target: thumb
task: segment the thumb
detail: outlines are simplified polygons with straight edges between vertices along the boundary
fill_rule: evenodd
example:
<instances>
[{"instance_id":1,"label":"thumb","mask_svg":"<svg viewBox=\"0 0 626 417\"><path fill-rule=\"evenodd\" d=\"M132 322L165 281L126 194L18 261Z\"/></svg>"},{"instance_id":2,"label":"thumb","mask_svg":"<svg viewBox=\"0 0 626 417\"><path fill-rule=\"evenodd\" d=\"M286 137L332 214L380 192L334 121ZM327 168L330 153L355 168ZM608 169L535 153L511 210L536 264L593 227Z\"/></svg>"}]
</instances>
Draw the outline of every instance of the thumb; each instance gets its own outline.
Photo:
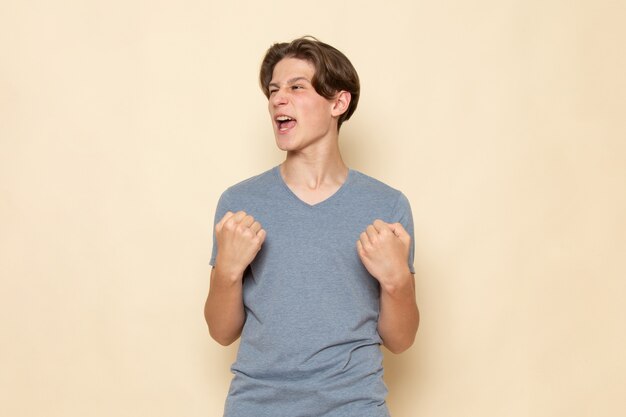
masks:
<instances>
[{"instance_id":1,"label":"thumb","mask_svg":"<svg viewBox=\"0 0 626 417\"><path fill-rule=\"evenodd\" d=\"M389 224L390 229L391 229L396 236L402 240L406 241L408 239L410 242L410 236L406 231L404 228L401 223L397 222L398 223Z\"/></svg>"}]
</instances>

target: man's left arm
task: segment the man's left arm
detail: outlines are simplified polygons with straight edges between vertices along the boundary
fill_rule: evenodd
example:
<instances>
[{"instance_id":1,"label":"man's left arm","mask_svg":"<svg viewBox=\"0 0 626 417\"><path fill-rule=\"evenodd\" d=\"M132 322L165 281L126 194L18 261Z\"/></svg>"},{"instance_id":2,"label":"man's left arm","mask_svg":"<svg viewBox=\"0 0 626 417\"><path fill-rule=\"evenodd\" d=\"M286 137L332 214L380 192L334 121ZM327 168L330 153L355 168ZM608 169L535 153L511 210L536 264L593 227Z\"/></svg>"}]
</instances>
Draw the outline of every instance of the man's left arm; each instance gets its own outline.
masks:
<instances>
[{"instance_id":1,"label":"man's left arm","mask_svg":"<svg viewBox=\"0 0 626 417\"><path fill-rule=\"evenodd\" d=\"M415 298L415 284L414 277L408 266L409 253L411 246L411 237L400 223L387 223L377 218L361 235L357 243L357 251L362 262L371 275L379 281L381 290L380 301L380 312L378 326L378 331L383 341L384 346L394 353L401 353L407 349L413 344L419 323L419 313Z\"/></svg>"}]
</instances>

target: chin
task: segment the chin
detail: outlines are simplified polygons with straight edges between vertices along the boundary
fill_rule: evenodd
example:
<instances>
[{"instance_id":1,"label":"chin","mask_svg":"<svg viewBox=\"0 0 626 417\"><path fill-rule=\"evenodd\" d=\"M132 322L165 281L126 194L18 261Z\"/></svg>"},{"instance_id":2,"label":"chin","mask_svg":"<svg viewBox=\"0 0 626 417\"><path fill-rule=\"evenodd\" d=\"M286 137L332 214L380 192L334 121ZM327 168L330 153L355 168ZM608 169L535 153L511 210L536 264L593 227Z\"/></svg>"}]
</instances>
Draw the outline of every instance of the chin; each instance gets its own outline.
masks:
<instances>
[{"instance_id":1,"label":"chin","mask_svg":"<svg viewBox=\"0 0 626 417\"><path fill-rule=\"evenodd\" d=\"M275 140L277 146L280 150L285 151L290 151L297 150L297 146L295 146L293 139L282 138L276 137Z\"/></svg>"}]
</instances>

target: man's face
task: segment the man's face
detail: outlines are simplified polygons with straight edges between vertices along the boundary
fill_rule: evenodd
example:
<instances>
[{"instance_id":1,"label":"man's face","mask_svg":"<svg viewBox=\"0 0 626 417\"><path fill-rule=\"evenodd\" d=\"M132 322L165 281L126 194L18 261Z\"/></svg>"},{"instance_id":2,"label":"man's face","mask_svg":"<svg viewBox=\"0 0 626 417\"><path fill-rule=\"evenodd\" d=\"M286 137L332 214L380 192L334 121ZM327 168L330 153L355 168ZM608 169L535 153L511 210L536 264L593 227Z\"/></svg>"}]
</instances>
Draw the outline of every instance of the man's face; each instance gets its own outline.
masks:
<instances>
[{"instance_id":1,"label":"man's face","mask_svg":"<svg viewBox=\"0 0 626 417\"><path fill-rule=\"evenodd\" d=\"M290 151L299 151L333 137L337 132L337 117L333 118L333 101L325 99L316 92L311 82L315 72L314 66L307 61L295 58L284 58L275 65L269 88L270 93L268 107L272 121L277 145L281 150Z\"/></svg>"}]
</instances>

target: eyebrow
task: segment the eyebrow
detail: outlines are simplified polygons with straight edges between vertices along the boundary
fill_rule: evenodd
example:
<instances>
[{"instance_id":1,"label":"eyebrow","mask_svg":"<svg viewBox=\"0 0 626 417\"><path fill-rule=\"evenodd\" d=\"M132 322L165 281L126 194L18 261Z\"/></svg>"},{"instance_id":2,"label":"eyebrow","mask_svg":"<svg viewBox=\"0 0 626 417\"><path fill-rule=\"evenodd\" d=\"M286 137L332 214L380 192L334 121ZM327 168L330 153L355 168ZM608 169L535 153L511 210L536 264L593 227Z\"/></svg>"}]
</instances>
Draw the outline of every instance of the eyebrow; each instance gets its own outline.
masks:
<instances>
[{"instance_id":1,"label":"eyebrow","mask_svg":"<svg viewBox=\"0 0 626 417\"><path fill-rule=\"evenodd\" d=\"M286 84L292 84L298 81L303 80L308 82L311 83L311 81L305 77L301 76L297 77L295 77L288 80ZM274 82L272 82L268 84L268 88L271 87L280 87L278 83Z\"/></svg>"}]
</instances>

